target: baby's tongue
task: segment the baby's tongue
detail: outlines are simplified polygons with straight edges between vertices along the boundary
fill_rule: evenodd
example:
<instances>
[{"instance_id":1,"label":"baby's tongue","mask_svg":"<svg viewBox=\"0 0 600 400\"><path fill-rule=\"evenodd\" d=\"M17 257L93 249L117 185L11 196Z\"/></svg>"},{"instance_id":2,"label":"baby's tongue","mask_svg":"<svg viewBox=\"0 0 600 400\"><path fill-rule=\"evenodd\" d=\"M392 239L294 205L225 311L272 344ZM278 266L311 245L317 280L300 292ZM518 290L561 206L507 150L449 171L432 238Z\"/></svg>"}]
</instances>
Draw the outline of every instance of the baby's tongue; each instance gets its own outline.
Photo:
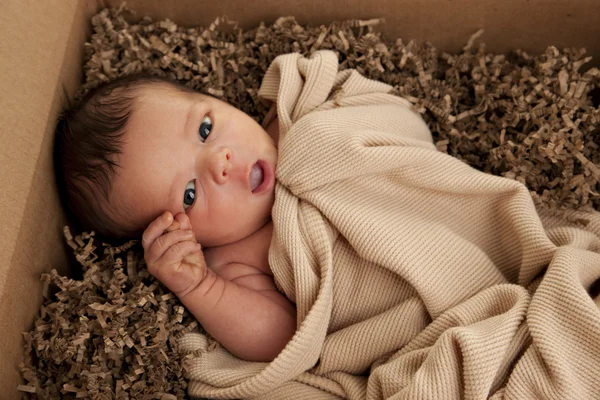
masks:
<instances>
[{"instance_id":1,"label":"baby's tongue","mask_svg":"<svg viewBox=\"0 0 600 400\"><path fill-rule=\"evenodd\" d=\"M253 191L262 183L263 179L263 172L261 167L260 167L258 163L254 164L251 170L250 177L250 182L251 190Z\"/></svg>"}]
</instances>

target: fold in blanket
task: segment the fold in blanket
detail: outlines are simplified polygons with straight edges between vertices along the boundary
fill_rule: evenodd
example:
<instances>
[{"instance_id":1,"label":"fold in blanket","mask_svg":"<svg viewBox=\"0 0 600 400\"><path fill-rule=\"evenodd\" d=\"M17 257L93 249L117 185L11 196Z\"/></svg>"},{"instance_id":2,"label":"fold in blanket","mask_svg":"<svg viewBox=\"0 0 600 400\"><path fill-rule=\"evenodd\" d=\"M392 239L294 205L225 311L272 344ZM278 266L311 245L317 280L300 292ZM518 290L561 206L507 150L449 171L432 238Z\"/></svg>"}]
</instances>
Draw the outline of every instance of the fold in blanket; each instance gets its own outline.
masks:
<instances>
[{"instance_id":1,"label":"fold in blanket","mask_svg":"<svg viewBox=\"0 0 600 400\"><path fill-rule=\"evenodd\" d=\"M538 215L527 189L518 182L476 171L462 162L436 150L427 126L406 100L390 94L391 86L364 78L355 70L338 71L338 60L333 52L321 51L307 59L295 53L278 57L266 74L259 94L277 104L280 132L276 195L273 211L274 233L268 258L279 289L297 305L298 330L293 338L273 363L255 363L238 360L222 348L208 349L205 336L190 332L179 341L182 352L193 353L188 374L190 395L225 398L328 398L375 399L393 397L399 399L597 398L600 386L600 300L592 298L587 291L600 276L600 214L569 212L570 218Z\"/></svg>"}]
</instances>

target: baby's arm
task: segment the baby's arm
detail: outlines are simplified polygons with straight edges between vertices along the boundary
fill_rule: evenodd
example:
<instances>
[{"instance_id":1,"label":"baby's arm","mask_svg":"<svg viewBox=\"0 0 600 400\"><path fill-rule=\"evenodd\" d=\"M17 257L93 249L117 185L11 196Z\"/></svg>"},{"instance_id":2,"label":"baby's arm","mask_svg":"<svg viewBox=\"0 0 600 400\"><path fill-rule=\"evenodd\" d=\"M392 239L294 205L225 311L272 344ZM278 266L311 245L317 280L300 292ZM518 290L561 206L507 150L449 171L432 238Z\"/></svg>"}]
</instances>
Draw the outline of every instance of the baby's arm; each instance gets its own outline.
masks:
<instances>
[{"instance_id":1,"label":"baby's arm","mask_svg":"<svg viewBox=\"0 0 600 400\"><path fill-rule=\"evenodd\" d=\"M188 293L179 296L182 302L210 334L234 355L250 361L271 361L277 356L294 334L296 327L294 308L288 300L277 291L271 277L252 267L240 264L230 264L225 266L240 272L239 278L228 280L208 269L206 278Z\"/></svg>"},{"instance_id":2,"label":"baby's arm","mask_svg":"<svg viewBox=\"0 0 600 400\"><path fill-rule=\"evenodd\" d=\"M142 242L149 271L179 297L181 301L203 326L209 334L233 354L243 359L254 361L272 361L292 337L296 328L294 306L277 291L272 278L255 268L241 264L228 264L220 269L220 276L206 266L201 249L191 234L191 226L185 214L178 214L177 218L180 228L164 233L173 224L173 216L166 212L150 224L144 233Z\"/></svg>"}]
</instances>

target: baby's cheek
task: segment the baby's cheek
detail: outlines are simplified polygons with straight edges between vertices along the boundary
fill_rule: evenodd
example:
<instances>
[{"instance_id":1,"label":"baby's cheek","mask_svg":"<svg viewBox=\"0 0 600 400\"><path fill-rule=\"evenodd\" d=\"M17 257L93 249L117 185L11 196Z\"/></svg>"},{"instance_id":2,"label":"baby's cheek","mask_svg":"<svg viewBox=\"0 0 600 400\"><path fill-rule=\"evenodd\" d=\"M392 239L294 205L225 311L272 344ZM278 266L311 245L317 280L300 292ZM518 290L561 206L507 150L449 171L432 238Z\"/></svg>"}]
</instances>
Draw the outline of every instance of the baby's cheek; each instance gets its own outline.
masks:
<instances>
[{"instance_id":1,"label":"baby's cheek","mask_svg":"<svg viewBox=\"0 0 600 400\"><path fill-rule=\"evenodd\" d=\"M194 233L194 237L197 242L204 246L206 246L207 241L210 241L210 233L207 229L207 223L199 218L195 218L191 215L190 222L190 226Z\"/></svg>"}]
</instances>

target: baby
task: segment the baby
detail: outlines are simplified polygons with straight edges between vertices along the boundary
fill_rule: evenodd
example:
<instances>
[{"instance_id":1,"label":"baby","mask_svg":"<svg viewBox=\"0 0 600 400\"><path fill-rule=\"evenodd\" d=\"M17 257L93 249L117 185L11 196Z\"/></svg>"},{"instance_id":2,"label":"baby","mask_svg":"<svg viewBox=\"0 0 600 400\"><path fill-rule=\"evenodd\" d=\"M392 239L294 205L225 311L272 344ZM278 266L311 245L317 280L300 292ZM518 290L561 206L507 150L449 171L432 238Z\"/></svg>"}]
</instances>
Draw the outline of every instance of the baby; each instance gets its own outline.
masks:
<instances>
[{"instance_id":1,"label":"baby","mask_svg":"<svg viewBox=\"0 0 600 400\"><path fill-rule=\"evenodd\" d=\"M274 200L278 129L276 118L264 129L245 113L226 103L165 79L143 75L117 79L92 91L62 117L57 126L55 156L58 182L67 208L83 229L93 229L106 238L141 238L148 270L175 294L211 336L237 357L253 361L272 361L297 330L295 305L277 290L268 262L268 251L272 234L271 210Z\"/></svg>"},{"instance_id":2,"label":"baby","mask_svg":"<svg viewBox=\"0 0 600 400\"><path fill-rule=\"evenodd\" d=\"M597 392L597 382L587 377L598 376L598 308L585 291L600 275L600 214L577 214L587 222L575 225L550 215L539 217L527 187L516 181L483 173L436 149L429 128L408 101L392 94L392 86L365 78L356 70L339 70L338 58L332 51L317 51L308 58L294 52L274 59L263 80L259 95L277 104L278 119L263 129L239 109L156 78L126 78L94 91L64 117L58 127L58 166L70 209L85 225L111 237L141 237L148 269L174 293L222 347L206 353L203 335L189 332L178 342L185 353L200 351L190 361L190 397L227 398L275 397L280 398L340 396L349 398L502 396L524 398L556 388L556 375L574 377L554 392L561 399L578 387L583 398ZM265 367L244 364L230 354L245 360L274 361Z\"/></svg>"}]
</instances>

